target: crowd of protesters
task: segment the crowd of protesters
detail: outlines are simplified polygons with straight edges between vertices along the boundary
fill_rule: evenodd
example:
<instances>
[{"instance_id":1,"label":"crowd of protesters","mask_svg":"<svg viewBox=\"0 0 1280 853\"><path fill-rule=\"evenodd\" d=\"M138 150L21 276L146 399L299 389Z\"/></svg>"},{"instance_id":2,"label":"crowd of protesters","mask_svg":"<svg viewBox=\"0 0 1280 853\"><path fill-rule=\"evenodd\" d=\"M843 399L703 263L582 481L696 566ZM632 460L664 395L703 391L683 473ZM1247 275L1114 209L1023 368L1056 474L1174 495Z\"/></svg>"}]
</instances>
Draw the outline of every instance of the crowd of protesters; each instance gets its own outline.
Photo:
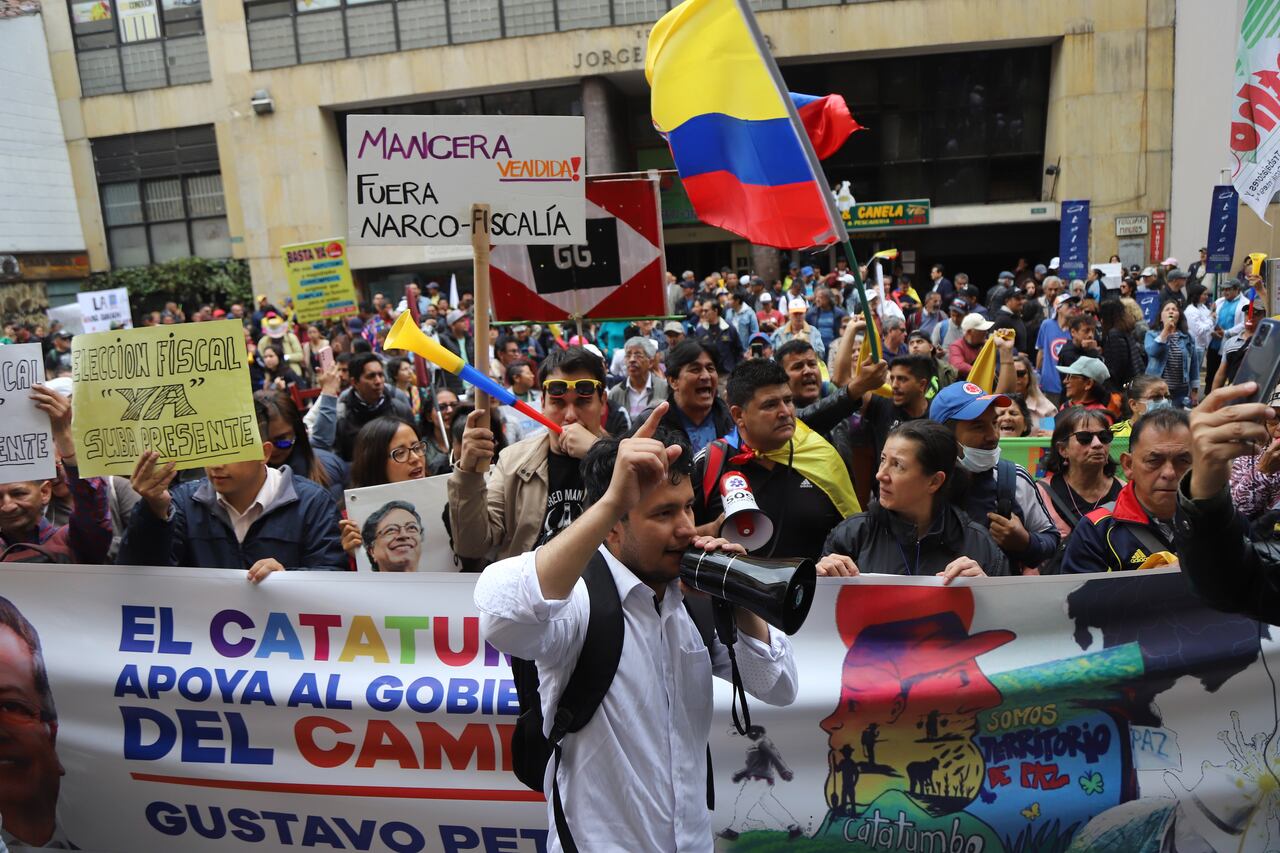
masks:
<instances>
[{"instance_id":1,"label":"crowd of protesters","mask_svg":"<svg viewBox=\"0 0 1280 853\"><path fill-rule=\"evenodd\" d=\"M743 473L775 529L760 555L815 558L822 574L888 573L957 576L1111 571L1175 563L1175 492L1192 459L1188 412L1212 388L1230 384L1264 309L1251 269L1216 281L1199 262L1184 273L1173 259L1109 280L1097 269L1084 280L1064 280L1053 267L1020 261L984 287L936 263L919 285L891 263L865 291L882 350L879 360L866 355L866 316L852 272L842 260L831 271L797 263L775 282L730 270L667 276L672 318L573 324L493 324L488 342L475 341L470 293L451 304L437 283L377 294L353 316L327 323L299 323L288 300L185 308L174 302L141 318L148 325L230 319L242 322L265 461L179 472L144 453L132 477L78 478L70 437L70 333L57 327L6 326L4 342L42 342L49 380L36 393L36 404L51 415L60 463L55 481L1 486L0 529L7 558L242 568L255 580L281 569L347 570L367 542L343 510L344 490L448 474L447 543L462 567L473 571L546 543L587 509L581 462L602 438L626 436L663 404L661 426L695 457L697 533L717 535L724 518L712 483L728 469ZM474 365L478 347L487 347L490 375L561 428L557 433L509 406L478 411L471 386L414 355L385 347L388 330L405 310L440 344ZM1280 508L1280 446L1235 461L1228 487L1247 522L1272 528ZM1048 437L1042 472L1001 459L1001 438ZM968 379L990 335L996 336L997 379L989 392ZM1128 439L1128 452L1110 453L1116 437Z\"/></svg>"}]
</instances>

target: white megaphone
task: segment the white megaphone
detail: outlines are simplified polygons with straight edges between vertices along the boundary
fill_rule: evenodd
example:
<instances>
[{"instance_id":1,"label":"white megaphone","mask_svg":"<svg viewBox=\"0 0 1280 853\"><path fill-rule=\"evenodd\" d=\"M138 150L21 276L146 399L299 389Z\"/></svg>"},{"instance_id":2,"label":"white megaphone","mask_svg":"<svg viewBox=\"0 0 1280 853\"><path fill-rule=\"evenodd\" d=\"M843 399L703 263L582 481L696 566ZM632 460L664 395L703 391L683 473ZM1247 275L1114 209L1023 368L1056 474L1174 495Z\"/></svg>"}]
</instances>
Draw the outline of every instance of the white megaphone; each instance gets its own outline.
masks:
<instances>
[{"instance_id":1,"label":"white megaphone","mask_svg":"<svg viewBox=\"0 0 1280 853\"><path fill-rule=\"evenodd\" d=\"M720 482L720 488L725 519L720 530L721 537L752 551L767 544L773 536L774 527L770 518L759 509L750 486L744 475L739 472L731 471L724 474Z\"/></svg>"}]
</instances>

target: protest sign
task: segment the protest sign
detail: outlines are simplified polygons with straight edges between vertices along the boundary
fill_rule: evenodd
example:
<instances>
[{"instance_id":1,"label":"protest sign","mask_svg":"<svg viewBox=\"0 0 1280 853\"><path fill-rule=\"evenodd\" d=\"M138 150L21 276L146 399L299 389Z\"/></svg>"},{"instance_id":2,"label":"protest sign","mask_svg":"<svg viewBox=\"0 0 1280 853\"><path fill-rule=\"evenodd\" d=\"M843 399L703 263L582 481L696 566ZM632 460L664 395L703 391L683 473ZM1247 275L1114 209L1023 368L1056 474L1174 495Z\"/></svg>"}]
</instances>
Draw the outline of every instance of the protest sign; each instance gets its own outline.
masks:
<instances>
[{"instance_id":1,"label":"protest sign","mask_svg":"<svg viewBox=\"0 0 1280 853\"><path fill-rule=\"evenodd\" d=\"M490 257L493 282L493 306L496 319L560 322L588 316L594 320L667 315L663 244L657 178L608 179L589 177L586 182L587 216L587 241L582 245L526 246L495 246Z\"/></svg>"},{"instance_id":2,"label":"protest sign","mask_svg":"<svg viewBox=\"0 0 1280 853\"><path fill-rule=\"evenodd\" d=\"M346 253L345 239L335 238L326 240L282 246L281 250L296 314L296 321L305 323L356 315L358 311L357 300Z\"/></svg>"},{"instance_id":3,"label":"protest sign","mask_svg":"<svg viewBox=\"0 0 1280 853\"><path fill-rule=\"evenodd\" d=\"M357 245L469 245L475 229L487 234L491 244L580 244L586 242L583 166L585 129L583 117L351 115L347 123L348 218L350 243ZM473 221L472 204L489 204L491 215Z\"/></svg>"},{"instance_id":4,"label":"protest sign","mask_svg":"<svg viewBox=\"0 0 1280 853\"><path fill-rule=\"evenodd\" d=\"M1246 0L1237 47L1235 74L1231 89L1231 123L1228 142L1234 165L1232 182L1242 200L1265 222L1267 209L1280 183L1280 128L1277 124L1274 82L1280 70L1280 0ZM1235 12L1235 6L1223 7Z\"/></svg>"},{"instance_id":5,"label":"protest sign","mask_svg":"<svg viewBox=\"0 0 1280 853\"><path fill-rule=\"evenodd\" d=\"M1279 835L1269 815L1280 799L1270 774L1275 691L1262 657L1277 665L1273 627L1203 607L1175 570L961 582L943 588L936 580L877 576L819 580L813 610L793 642L800 692L791 707L750 706L757 737L738 737L729 724L729 686L717 679L710 735L717 806L710 825L730 851L1108 851L1161 850L1175 824L1189 849L1270 850ZM547 849L548 806L511 773L510 740L519 708L507 660L487 642L472 604L475 576L446 574L276 573L259 588L247 585L241 571L10 564L0 568L1 607L29 623L43 652L57 737L26 737L11 748L31 767L44 821L19 821L10 800L0 804L6 843L16 827L97 851L289 849L538 853ZM25 643L0 643L9 672L31 671ZM619 808L642 793L620 790Z\"/></svg>"},{"instance_id":6,"label":"protest sign","mask_svg":"<svg viewBox=\"0 0 1280 853\"><path fill-rule=\"evenodd\" d=\"M349 518L360 526L364 546L356 554L357 567L362 571L458 572L461 566L453 554L442 516L448 502L448 474L346 491L346 506Z\"/></svg>"},{"instance_id":7,"label":"protest sign","mask_svg":"<svg viewBox=\"0 0 1280 853\"><path fill-rule=\"evenodd\" d=\"M129 475L144 449L158 452L162 463L176 462L178 470L231 462L262 459L262 445L254 413L243 327L235 319L79 335L72 340L73 434L81 476Z\"/></svg>"},{"instance_id":8,"label":"protest sign","mask_svg":"<svg viewBox=\"0 0 1280 853\"><path fill-rule=\"evenodd\" d=\"M78 293L77 300L80 307L84 333L100 332L115 329L133 329L128 290L122 287L108 290Z\"/></svg>"},{"instance_id":9,"label":"protest sign","mask_svg":"<svg viewBox=\"0 0 1280 853\"><path fill-rule=\"evenodd\" d=\"M0 484L24 481L51 479L55 476L53 439L48 415L38 409L29 398L31 386L44 382L43 351L39 343L0 345Z\"/></svg>"}]
</instances>

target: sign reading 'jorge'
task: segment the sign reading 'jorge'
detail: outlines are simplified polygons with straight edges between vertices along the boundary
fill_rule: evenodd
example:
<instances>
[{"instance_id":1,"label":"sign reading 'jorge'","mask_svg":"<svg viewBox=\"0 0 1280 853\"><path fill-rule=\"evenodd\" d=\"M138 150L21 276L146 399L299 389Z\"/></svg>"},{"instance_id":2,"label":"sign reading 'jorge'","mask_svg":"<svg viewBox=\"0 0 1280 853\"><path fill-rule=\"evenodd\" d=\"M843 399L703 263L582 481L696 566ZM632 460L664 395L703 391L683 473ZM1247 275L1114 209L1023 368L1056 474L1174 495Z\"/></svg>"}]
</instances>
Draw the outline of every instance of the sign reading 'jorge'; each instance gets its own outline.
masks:
<instances>
[{"instance_id":1,"label":"sign reading 'jorge'","mask_svg":"<svg viewBox=\"0 0 1280 853\"><path fill-rule=\"evenodd\" d=\"M487 230L491 244L571 244L585 242L584 121L581 117L499 116L350 116L347 134L349 237L354 245L468 245L476 228ZM472 220L471 205L486 203L492 210L488 222Z\"/></svg>"}]
</instances>

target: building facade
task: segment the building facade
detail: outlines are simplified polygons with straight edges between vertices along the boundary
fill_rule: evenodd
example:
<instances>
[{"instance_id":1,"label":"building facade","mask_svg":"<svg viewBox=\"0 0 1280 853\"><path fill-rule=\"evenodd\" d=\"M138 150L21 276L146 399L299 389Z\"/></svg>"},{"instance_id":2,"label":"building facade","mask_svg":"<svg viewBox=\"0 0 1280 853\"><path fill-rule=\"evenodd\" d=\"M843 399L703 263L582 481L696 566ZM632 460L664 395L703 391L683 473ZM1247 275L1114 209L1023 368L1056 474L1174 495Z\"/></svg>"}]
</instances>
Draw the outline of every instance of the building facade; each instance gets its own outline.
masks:
<instances>
[{"instance_id":1,"label":"building facade","mask_svg":"<svg viewBox=\"0 0 1280 853\"><path fill-rule=\"evenodd\" d=\"M46 0L43 21L90 265L98 270L196 254L248 259L256 290L276 294L286 289L279 246L346 233L344 130L348 114L366 112L584 115L589 173L670 168L669 154L650 122L643 64L648 28L670 5L663 0ZM859 255L890 246L900 249L907 272L925 279L931 262L946 261L984 286L1021 256L1035 263L1057 254L1059 203L1070 198L1093 201L1093 259L1117 252L1114 217L1169 208L1171 192L1175 0L872 0L751 0L792 92L843 94L863 129L824 165L833 188L847 180L858 202L926 201L927 223L899 229L859 228L854 236ZM666 175L663 204L669 268L705 271L726 265L772 275L788 258L696 223L674 177ZM413 277L470 276L469 249L351 247L351 263L366 292Z\"/></svg>"},{"instance_id":2,"label":"building facade","mask_svg":"<svg viewBox=\"0 0 1280 853\"><path fill-rule=\"evenodd\" d=\"M4 322L45 323L48 309L73 301L90 269L64 135L45 36L37 0L0 0L0 80L5 80L5 93L0 99L0 317Z\"/></svg>"}]
</instances>

